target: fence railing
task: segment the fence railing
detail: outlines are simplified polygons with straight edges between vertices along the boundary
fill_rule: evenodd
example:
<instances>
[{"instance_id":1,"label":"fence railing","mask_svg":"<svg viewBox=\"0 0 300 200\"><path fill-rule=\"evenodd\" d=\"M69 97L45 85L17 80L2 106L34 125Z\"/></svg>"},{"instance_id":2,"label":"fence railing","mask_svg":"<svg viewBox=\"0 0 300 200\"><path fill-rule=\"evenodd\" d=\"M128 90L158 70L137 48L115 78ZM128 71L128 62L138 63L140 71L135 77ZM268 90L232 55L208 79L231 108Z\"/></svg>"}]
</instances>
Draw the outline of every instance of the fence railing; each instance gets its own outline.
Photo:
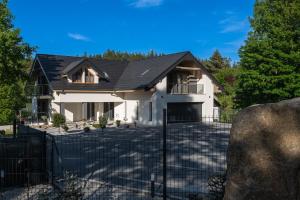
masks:
<instances>
[{"instance_id":1,"label":"fence railing","mask_svg":"<svg viewBox=\"0 0 300 200\"><path fill-rule=\"evenodd\" d=\"M0 138L0 189L9 187L18 186L24 186L35 185L47 182L48 178L46 171L46 133L38 130L23 126L18 126L18 133L16 138L10 137Z\"/></svg>"},{"instance_id":2,"label":"fence railing","mask_svg":"<svg viewBox=\"0 0 300 200\"><path fill-rule=\"evenodd\" d=\"M94 83L94 77L92 76L85 76L85 82L88 83Z\"/></svg>"},{"instance_id":3,"label":"fence railing","mask_svg":"<svg viewBox=\"0 0 300 200\"><path fill-rule=\"evenodd\" d=\"M171 84L168 89L168 93L175 94L204 94L204 85L202 84Z\"/></svg>"},{"instance_id":4,"label":"fence railing","mask_svg":"<svg viewBox=\"0 0 300 200\"><path fill-rule=\"evenodd\" d=\"M44 148L30 147L27 155L12 156L16 161L21 158L33 158L30 153L44 152L42 157L35 156L35 160L30 160L35 164L42 160L43 168L35 169L35 174L46 175L45 182L31 182L23 184L24 188L23 192L15 194L16 199L25 199L29 196L47 194L47 197L63 195L76 198L100 200L105 199L181 199L191 200L214 195L223 195L218 192L214 193L212 177L222 177L226 172L226 154L231 126L230 121L215 122L212 118L205 118L198 122L167 124L166 111L164 111L164 127L133 128L117 128L97 129L86 132L71 126L69 132L60 133L52 129L52 133L45 134L37 130L34 136L41 134L41 143ZM23 173L19 177L25 181L29 180L34 173ZM31 138L32 130L24 128L22 136ZM6 188L2 195L7 197L11 189ZM1 184L2 188L9 185ZM0 147L0 157L4 158L1 153ZM16 170L12 166L10 170Z\"/></svg>"},{"instance_id":5,"label":"fence railing","mask_svg":"<svg viewBox=\"0 0 300 200\"><path fill-rule=\"evenodd\" d=\"M25 89L27 97L28 96L42 96L51 95L51 91L49 85L47 84L40 84L36 85L27 85Z\"/></svg>"}]
</instances>

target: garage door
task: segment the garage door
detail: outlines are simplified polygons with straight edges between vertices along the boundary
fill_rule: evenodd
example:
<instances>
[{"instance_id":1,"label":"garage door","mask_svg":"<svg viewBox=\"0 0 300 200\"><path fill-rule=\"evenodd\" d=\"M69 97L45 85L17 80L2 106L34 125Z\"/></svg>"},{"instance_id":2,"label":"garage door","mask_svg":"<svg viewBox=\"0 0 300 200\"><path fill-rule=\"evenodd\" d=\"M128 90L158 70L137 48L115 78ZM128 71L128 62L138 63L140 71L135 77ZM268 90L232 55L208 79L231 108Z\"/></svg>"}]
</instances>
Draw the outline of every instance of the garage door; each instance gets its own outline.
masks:
<instances>
[{"instance_id":1,"label":"garage door","mask_svg":"<svg viewBox=\"0 0 300 200\"><path fill-rule=\"evenodd\" d=\"M201 121L202 113L202 103L168 103L167 106L167 115L168 123L183 122L196 122Z\"/></svg>"}]
</instances>

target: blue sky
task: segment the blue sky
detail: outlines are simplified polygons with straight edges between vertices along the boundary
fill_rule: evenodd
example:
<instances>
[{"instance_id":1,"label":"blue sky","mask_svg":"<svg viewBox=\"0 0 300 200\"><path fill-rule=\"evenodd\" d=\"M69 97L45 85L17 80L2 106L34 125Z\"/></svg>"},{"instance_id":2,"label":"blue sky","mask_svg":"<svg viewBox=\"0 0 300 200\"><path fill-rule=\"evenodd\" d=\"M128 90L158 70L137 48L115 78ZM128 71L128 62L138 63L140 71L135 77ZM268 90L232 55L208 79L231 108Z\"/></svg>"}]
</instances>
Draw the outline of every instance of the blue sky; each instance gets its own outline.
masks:
<instances>
[{"instance_id":1,"label":"blue sky","mask_svg":"<svg viewBox=\"0 0 300 200\"><path fill-rule=\"evenodd\" d=\"M215 49L219 49L223 55L229 57L234 61L238 61L238 49L242 44L250 29L248 19L252 14L254 0L148 0L36 0L10 0L9 6L15 17L14 24L21 29L23 38L29 43L38 47L37 52L41 53L75 55L80 55L86 52L90 54L101 53L107 49L134 52L145 52L152 50L162 53L170 53L189 50L198 57L205 58L209 57Z\"/></svg>"}]
</instances>

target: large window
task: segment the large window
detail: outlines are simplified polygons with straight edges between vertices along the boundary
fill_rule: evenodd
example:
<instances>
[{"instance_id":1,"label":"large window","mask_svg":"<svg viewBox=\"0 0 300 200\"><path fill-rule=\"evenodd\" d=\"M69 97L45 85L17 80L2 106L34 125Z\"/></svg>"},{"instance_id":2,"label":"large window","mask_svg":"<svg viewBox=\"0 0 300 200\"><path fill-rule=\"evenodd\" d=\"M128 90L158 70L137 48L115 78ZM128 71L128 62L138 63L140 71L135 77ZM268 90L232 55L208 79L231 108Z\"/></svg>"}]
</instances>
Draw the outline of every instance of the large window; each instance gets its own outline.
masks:
<instances>
[{"instance_id":1,"label":"large window","mask_svg":"<svg viewBox=\"0 0 300 200\"><path fill-rule=\"evenodd\" d=\"M72 75L72 82L79 83L83 82L82 81L82 70L78 70L77 72Z\"/></svg>"},{"instance_id":2,"label":"large window","mask_svg":"<svg viewBox=\"0 0 300 200\"><path fill-rule=\"evenodd\" d=\"M104 102L104 116L108 118L110 120L114 120L114 102Z\"/></svg>"},{"instance_id":3,"label":"large window","mask_svg":"<svg viewBox=\"0 0 300 200\"><path fill-rule=\"evenodd\" d=\"M152 121L152 102L149 102L149 121Z\"/></svg>"},{"instance_id":4,"label":"large window","mask_svg":"<svg viewBox=\"0 0 300 200\"><path fill-rule=\"evenodd\" d=\"M94 83L94 75L87 69L85 69L85 82L88 83Z\"/></svg>"}]
</instances>

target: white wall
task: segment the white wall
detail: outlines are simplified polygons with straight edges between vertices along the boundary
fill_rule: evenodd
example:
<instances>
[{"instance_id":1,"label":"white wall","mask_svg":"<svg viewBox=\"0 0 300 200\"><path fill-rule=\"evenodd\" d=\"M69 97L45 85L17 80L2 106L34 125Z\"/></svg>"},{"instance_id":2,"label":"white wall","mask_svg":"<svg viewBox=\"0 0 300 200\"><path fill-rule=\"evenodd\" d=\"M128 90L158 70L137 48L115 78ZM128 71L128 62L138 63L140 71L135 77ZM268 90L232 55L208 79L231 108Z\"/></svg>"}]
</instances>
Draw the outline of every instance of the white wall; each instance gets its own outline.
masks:
<instances>
[{"instance_id":1,"label":"white wall","mask_svg":"<svg viewBox=\"0 0 300 200\"><path fill-rule=\"evenodd\" d=\"M125 102L126 101L127 107L126 105L127 109L126 116L128 120L128 123L133 123L136 119L136 114L137 106L138 104L139 113L139 117L137 123L140 124L147 125L151 125L154 123L151 121L149 121L149 102L152 101L152 92L148 91L135 91L137 92L129 93L125 93L124 98ZM124 110L125 108L125 103L124 104Z\"/></svg>"},{"instance_id":2,"label":"white wall","mask_svg":"<svg viewBox=\"0 0 300 200\"><path fill-rule=\"evenodd\" d=\"M59 103L53 102L51 103L52 113L60 113L60 109L62 114L66 117L66 121L78 121L82 120L83 115L82 112L82 107L83 107L81 103Z\"/></svg>"},{"instance_id":3,"label":"white wall","mask_svg":"<svg viewBox=\"0 0 300 200\"><path fill-rule=\"evenodd\" d=\"M115 102L114 105L114 118L115 120L119 120L123 121L125 117L125 102Z\"/></svg>"},{"instance_id":4,"label":"white wall","mask_svg":"<svg viewBox=\"0 0 300 200\"><path fill-rule=\"evenodd\" d=\"M214 86L212 80L205 74L203 74L201 79L199 80L197 84L203 84L204 86L204 94L188 94L182 95L178 94L168 94L167 91L167 77L163 78L155 87L156 91L152 97L153 101L155 120L154 124L157 125L162 125L162 111L165 107L167 110L167 103L170 102L202 102L202 116L205 117L213 117L213 100L214 96L213 89Z\"/></svg>"}]
</instances>

